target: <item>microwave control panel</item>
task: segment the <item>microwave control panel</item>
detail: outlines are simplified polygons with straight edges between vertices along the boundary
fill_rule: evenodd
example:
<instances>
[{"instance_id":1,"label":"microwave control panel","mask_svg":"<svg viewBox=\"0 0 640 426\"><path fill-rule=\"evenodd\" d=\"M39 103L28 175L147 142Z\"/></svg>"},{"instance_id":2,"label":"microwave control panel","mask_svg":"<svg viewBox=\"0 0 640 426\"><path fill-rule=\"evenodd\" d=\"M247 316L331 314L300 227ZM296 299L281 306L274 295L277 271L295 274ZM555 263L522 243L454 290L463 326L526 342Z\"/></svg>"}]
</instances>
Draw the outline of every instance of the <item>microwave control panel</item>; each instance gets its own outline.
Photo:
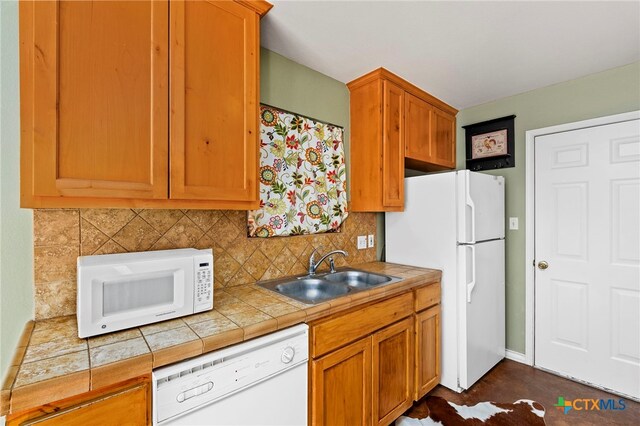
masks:
<instances>
[{"instance_id":1,"label":"microwave control panel","mask_svg":"<svg viewBox=\"0 0 640 426\"><path fill-rule=\"evenodd\" d=\"M209 310L213 308L213 256L207 256L205 257L199 257L195 259L195 280L194 305L194 312L199 312Z\"/></svg>"}]
</instances>

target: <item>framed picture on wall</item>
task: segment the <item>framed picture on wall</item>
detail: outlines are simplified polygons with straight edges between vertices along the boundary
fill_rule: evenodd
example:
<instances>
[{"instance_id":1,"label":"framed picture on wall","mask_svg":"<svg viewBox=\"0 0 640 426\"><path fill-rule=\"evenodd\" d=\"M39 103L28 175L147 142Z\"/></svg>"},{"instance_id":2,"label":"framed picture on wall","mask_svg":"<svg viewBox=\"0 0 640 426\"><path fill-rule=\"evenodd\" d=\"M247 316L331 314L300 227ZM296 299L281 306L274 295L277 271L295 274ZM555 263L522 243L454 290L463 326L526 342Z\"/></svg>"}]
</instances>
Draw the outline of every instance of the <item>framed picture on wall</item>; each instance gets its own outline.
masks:
<instances>
[{"instance_id":1,"label":"framed picture on wall","mask_svg":"<svg viewBox=\"0 0 640 426\"><path fill-rule=\"evenodd\" d=\"M472 136L472 159L494 157L508 154L507 145L507 130L505 129Z\"/></svg>"},{"instance_id":2,"label":"framed picture on wall","mask_svg":"<svg viewBox=\"0 0 640 426\"><path fill-rule=\"evenodd\" d=\"M466 168L475 171L513 167L515 166L514 145L514 123L515 115L512 115L496 119L464 126L466 138Z\"/></svg>"}]
</instances>

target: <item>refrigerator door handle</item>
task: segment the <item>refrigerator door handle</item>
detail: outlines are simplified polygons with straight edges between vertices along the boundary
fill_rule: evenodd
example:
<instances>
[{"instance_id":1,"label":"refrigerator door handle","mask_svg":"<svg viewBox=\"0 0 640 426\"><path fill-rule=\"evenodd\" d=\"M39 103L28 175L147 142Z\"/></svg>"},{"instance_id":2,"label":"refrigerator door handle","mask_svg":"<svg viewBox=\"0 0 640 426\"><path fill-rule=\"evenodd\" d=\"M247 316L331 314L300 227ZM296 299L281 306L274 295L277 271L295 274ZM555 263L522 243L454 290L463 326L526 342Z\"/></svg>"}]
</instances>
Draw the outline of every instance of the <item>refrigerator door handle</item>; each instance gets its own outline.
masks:
<instances>
[{"instance_id":1,"label":"refrigerator door handle","mask_svg":"<svg viewBox=\"0 0 640 426\"><path fill-rule=\"evenodd\" d=\"M467 283L467 303L471 303L471 295L476 284L476 249L474 245L468 245L464 247L471 249L471 259L472 270L472 278L471 282Z\"/></svg>"},{"instance_id":2,"label":"refrigerator door handle","mask_svg":"<svg viewBox=\"0 0 640 426\"><path fill-rule=\"evenodd\" d=\"M465 203L470 209L471 214L470 215L471 234L467 240L467 241L471 243L475 243L476 226L475 221L475 205L470 195L470 176L468 172L465 177L466 181L465 196Z\"/></svg>"}]
</instances>

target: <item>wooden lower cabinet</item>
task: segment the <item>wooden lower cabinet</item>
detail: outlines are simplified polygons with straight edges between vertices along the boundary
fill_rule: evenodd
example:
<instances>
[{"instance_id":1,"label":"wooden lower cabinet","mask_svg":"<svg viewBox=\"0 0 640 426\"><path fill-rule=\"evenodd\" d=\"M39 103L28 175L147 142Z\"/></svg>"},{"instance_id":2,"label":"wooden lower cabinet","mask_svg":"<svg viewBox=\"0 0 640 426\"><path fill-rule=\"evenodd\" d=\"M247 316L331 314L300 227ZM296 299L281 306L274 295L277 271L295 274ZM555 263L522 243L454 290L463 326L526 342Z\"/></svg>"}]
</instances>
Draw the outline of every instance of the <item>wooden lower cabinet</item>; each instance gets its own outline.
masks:
<instances>
[{"instance_id":1,"label":"wooden lower cabinet","mask_svg":"<svg viewBox=\"0 0 640 426\"><path fill-rule=\"evenodd\" d=\"M311 390L311 425L388 425L413 404L414 366L414 317L408 317L371 335L311 362L312 385Z\"/></svg>"},{"instance_id":2,"label":"wooden lower cabinet","mask_svg":"<svg viewBox=\"0 0 640 426\"><path fill-rule=\"evenodd\" d=\"M413 390L414 374L414 329L413 318L409 317L404 320L379 331L372 335L373 397L373 413L372 424L377 425L386 425L392 422L412 405L414 394Z\"/></svg>"},{"instance_id":3,"label":"wooden lower cabinet","mask_svg":"<svg viewBox=\"0 0 640 426\"><path fill-rule=\"evenodd\" d=\"M417 400L437 385L440 378L440 284L432 284L343 313L338 314L310 323L311 358L309 383L310 389L309 424L313 426L356 425L386 426L393 422Z\"/></svg>"},{"instance_id":4,"label":"wooden lower cabinet","mask_svg":"<svg viewBox=\"0 0 640 426\"><path fill-rule=\"evenodd\" d=\"M7 416L7 426L22 425L55 426L83 426L95 424L106 426L111 425L115 426L126 425L151 425L151 388L149 375L110 387L103 391L95 391L55 403L50 404L28 411Z\"/></svg>"},{"instance_id":5,"label":"wooden lower cabinet","mask_svg":"<svg viewBox=\"0 0 640 426\"><path fill-rule=\"evenodd\" d=\"M418 313L415 317L415 329L416 333L415 352L415 400L419 399L436 386L440 381L440 353L441 349L440 340L440 306L436 305L424 311Z\"/></svg>"},{"instance_id":6,"label":"wooden lower cabinet","mask_svg":"<svg viewBox=\"0 0 640 426\"><path fill-rule=\"evenodd\" d=\"M371 354L372 350L371 337L366 337L316 360L312 360L311 365L312 386L311 391L311 417L309 422L312 426L321 425L369 425L371 414Z\"/></svg>"}]
</instances>

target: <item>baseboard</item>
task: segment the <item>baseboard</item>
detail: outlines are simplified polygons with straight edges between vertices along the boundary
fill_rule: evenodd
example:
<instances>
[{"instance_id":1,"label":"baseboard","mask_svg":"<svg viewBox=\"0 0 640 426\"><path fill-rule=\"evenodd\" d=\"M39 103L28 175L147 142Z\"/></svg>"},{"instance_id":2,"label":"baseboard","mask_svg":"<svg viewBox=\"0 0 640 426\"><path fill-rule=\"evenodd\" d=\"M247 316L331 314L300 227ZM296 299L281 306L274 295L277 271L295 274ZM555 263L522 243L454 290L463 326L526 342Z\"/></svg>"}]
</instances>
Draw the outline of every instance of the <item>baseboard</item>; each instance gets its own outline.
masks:
<instances>
[{"instance_id":1,"label":"baseboard","mask_svg":"<svg viewBox=\"0 0 640 426\"><path fill-rule=\"evenodd\" d=\"M505 349L505 357L510 360L512 360L520 363L527 364L525 354L507 349L506 351Z\"/></svg>"}]
</instances>

